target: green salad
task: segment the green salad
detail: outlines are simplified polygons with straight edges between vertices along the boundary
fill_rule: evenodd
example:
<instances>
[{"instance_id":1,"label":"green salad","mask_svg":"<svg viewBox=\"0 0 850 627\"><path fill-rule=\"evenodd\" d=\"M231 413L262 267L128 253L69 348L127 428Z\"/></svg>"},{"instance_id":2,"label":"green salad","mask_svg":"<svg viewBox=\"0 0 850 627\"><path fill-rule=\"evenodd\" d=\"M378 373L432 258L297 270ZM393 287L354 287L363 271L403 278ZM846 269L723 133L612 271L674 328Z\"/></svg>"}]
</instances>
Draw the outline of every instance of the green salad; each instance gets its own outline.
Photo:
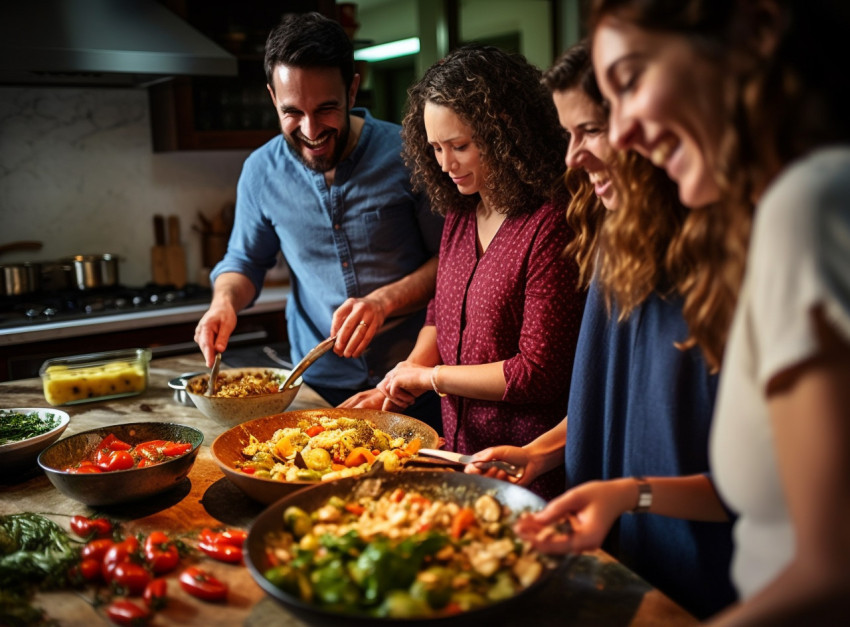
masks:
<instances>
[{"instance_id":1,"label":"green salad","mask_svg":"<svg viewBox=\"0 0 850 627\"><path fill-rule=\"evenodd\" d=\"M21 441L30 438L49 432L61 424L60 418L52 413L46 413L42 416L37 412L24 413L6 410L0 410L0 445Z\"/></svg>"}]
</instances>

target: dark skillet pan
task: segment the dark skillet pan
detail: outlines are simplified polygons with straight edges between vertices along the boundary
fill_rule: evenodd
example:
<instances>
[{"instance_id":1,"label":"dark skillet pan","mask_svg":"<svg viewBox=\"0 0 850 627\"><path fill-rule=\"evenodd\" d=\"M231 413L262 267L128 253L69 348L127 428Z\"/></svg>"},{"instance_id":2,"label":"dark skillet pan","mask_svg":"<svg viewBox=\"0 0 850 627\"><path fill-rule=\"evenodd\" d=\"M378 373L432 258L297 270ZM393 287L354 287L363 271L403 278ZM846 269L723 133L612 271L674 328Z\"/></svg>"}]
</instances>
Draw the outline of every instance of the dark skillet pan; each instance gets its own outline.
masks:
<instances>
[{"instance_id":1,"label":"dark skillet pan","mask_svg":"<svg viewBox=\"0 0 850 627\"><path fill-rule=\"evenodd\" d=\"M404 472L388 473L381 471L365 476L342 479L298 491L278 501L262 512L252 524L246 543L246 563L252 576L265 592L311 625L369 625L380 624L433 626L454 625L475 625L517 603L525 601L545 584L565 561L561 557L551 557L551 565L536 582L513 597L478 609L447 617L413 620L393 619L336 613L303 601L273 585L262 574L269 566L265 552L265 539L270 532L283 530L283 512L290 506L297 506L307 512L315 511L334 496L350 500L364 496L377 498L382 493L399 487L408 490L416 490L428 497L454 501L462 505L471 505L481 495L490 494L517 515L522 512L542 509L546 505L543 499L525 488L485 476L435 470L409 470ZM499 624L497 617L487 624Z\"/></svg>"}]
</instances>

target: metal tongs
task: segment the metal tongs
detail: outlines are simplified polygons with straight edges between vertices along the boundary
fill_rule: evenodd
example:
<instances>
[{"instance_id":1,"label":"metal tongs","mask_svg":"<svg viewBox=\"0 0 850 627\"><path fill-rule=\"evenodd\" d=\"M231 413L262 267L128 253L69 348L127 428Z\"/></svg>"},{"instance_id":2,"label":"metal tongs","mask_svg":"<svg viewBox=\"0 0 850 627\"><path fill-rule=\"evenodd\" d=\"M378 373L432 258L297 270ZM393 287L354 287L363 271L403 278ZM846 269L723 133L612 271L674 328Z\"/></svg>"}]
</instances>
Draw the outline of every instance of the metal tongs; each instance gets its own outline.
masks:
<instances>
[{"instance_id":1,"label":"metal tongs","mask_svg":"<svg viewBox=\"0 0 850 627\"><path fill-rule=\"evenodd\" d=\"M470 455L465 455L453 452L437 449L421 448L417 453L421 455L439 458L466 465L470 463L481 469L496 468L515 478L521 478L524 473L524 468L516 466L508 462L501 460L480 461L476 460Z\"/></svg>"},{"instance_id":2,"label":"metal tongs","mask_svg":"<svg viewBox=\"0 0 850 627\"><path fill-rule=\"evenodd\" d=\"M310 365L332 348L336 339L335 335L324 340L308 352L298 363L279 386L279 391L283 391L289 388L303 373Z\"/></svg>"}]
</instances>

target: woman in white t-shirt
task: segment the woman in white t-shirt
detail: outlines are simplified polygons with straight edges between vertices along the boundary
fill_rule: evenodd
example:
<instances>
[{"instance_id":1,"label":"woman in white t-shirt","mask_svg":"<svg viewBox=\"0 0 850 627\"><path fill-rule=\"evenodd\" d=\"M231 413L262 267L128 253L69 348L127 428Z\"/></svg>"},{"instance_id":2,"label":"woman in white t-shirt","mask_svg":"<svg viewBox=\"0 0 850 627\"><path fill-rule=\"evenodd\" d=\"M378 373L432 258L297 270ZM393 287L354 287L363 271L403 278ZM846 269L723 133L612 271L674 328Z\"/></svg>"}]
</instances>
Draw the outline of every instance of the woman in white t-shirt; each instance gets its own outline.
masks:
<instances>
[{"instance_id":1,"label":"woman in white t-shirt","mask_svg":"<svg viewBox=\"0 0 850 627\"><path fill-rule=\"evenodd\" d=\"M850 3L809 0L593 0L591 11L594 68L602 91L611 104L609 140L620 149L631 148L651 158L679 184L680 199L696 212L715 212L726 226L722 232L705 232L693 252L716 269L707 284L693 287L709 295L708 306L737 302L730 330L723 319L697 313L693 330L724 356L711 444L712 471L721 497L738 515L733 576L742 602L718 617L719 622L739 624L850 624L850 235L850 108L845 31L850 21ZM705 500L675 482L650 479L589 486L573 512L574 533L569 536L542 532L550 541L579 547L585 535L638 504L654 513L693 518L706 517ZM741 254L746 248L752 218L745 272Z\"/></svg>"}]
</instances>

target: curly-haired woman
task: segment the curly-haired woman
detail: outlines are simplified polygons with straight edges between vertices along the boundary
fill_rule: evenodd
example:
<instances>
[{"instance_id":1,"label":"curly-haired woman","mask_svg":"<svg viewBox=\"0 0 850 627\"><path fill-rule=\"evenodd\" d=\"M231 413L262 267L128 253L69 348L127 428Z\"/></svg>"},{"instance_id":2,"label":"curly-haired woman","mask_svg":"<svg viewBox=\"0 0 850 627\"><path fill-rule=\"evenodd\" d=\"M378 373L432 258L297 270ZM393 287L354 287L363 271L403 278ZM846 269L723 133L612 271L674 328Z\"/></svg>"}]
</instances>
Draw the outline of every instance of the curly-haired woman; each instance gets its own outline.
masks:
<instances>
[{"instance_id":1,"label":"curly-haired woman","mask_svg":"<svg viewBox=\"0 0 850 627\"><path fill-rule=\"evenodd\" d=\"M433 208L447 217L440 249L436 294L415 347L408 359L394 368L377 387L386 397L384 407L405 406L425 390L433 389L443 396L443 427L448 449L468 454L497 443L526 444L559 423L566 413L571 370L585 296L577 290L578 268L563 253L572 236L564 218L567 196L563 183L565 142L551 97L540 82L540 71L519 56L488 46L470 45L456 50L429 69L409 91L409 106L402 125L406 159L417 187L426 189ZM547 498L563 491L562 468L539 478L531 487Z\"/></svg>"},{"instance_id":2,"label":"curly-haired woman","mask_svg":"<svg viewBox=\"0 0 850 627\"><path fill-rule=\"evenodd\" d=\"M589 288L575 359L567 422L522 448L496 447L477 453L476 459L506 459L527 468L521 484L553 466L565 465L569 491L548 505L539 517L544 521L566 519L587 490L586 482L613 479L633 488L635 476L691 477L681 480L711 491L708 470L708 437L718 380L698 348L681 346L689 334L677 286L687 273L678 249L688 211L678 200L677 187L664 172L636 153L620 154L607 142L608 112L593 73L588 43L582 42L566 51L544 75L543 82L551 91L562 125L569 135L567 185L572 194L566 217L577 234L567 251L578 260L582 284ZM623 562L698 617L709 616L736 599L728 574L732 548L731 525L728 521L694 523L657 516L627 515L606 538L607 528L593 539ZM518 528L534 542L539 526L531 518ZM549 538L537 544L543 550L560 551Z\"/></svg>"}]
</instances>

